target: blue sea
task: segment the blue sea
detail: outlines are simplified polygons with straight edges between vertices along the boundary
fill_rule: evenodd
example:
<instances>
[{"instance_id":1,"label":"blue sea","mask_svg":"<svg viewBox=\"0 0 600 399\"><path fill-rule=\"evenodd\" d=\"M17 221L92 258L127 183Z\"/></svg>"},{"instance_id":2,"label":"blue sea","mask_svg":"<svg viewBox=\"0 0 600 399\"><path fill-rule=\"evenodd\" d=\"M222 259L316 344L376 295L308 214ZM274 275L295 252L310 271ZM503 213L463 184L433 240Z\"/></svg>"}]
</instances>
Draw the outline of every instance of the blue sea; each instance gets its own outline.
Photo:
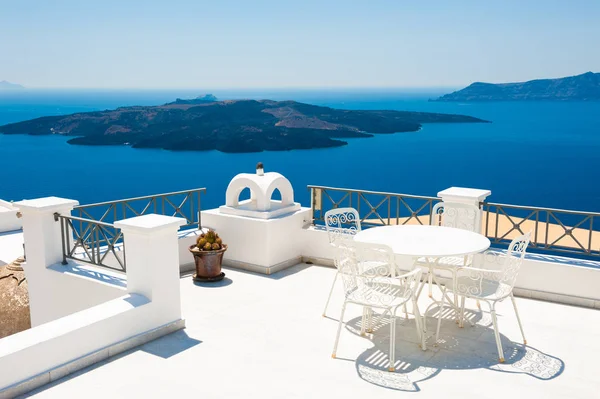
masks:
<instances>
[{"instance_id":1,"label":"blue sea","mask_svg":"<svg viewBox=\"0 0 600 399\"><path fill-rule=\"evenodd\" d=\"M351 139L345 147L325 149L243 154L228 154L217 152L171 152L162 150L136 149L125 146L103 147L74 146L67 144L68 138L52 136L0 135L0 199L15 200L52 195L76 199L82 204L201 187L208 188L202 208L219 206L224 203L226 186L232 177L241 172L253 172L257 162L262 161L267 171L277 171L289 178L294 187L297 201L309 206L308 184L435 196L439 190L452 186L472 187L492 190L488 201L600 212L600 102L571 103L561 102L439 103L427 101L445 92L430 90L231 90L212 91L220 99L246 98L283 100L287 99L345 109L388 109L466 114L491 121L491 124L427 124L420 132L377 135L373 138ZM203 91L85 91L24 90L0 93L0 125L45 116L115 108L119 106L161 104L175 99L197 97Z\"/></svg>"}]
</instances>

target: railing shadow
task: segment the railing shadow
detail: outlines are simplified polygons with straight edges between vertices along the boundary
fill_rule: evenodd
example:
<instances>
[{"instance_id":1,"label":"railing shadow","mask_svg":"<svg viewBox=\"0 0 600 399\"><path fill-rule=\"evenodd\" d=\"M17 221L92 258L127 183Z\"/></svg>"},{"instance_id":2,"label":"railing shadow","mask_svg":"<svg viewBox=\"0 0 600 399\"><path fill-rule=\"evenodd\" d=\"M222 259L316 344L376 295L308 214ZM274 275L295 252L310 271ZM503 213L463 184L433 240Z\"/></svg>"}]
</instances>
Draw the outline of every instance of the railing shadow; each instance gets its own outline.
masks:
<instances>
[{"instance_id":1,"label":"railing shadow","mask_svg":"<svg viewBox=\"0 0 600 399\"><path fill-rule=\"evenodd\" d=\"M95 267L91 265L81 265L74 261L69 259L67 265L57 264L49 266L48 269L65 274L70 274L94 280L102 283L109 284L123 288L127 288L127 280L125 275L122 275L116 272L112 273L107 270L95 270Z\"/></svg>"},{"instance_id":2,"label":"railing shadow","mask_svg":"<svg viewBox=\"0 0 600 399\"><path fill-rule=\"evenodd\" d=\"M405 319L403 312L399 310L396 321L396 335L395 372L389 372L389 318L374 316L373 333L364 336L372 342L373 346L359 355L355 361L357 375L366 382L389 389L407 392L417 392L421 390L420 384L435 377L444 370L464 370L485 369L505 373L524 374L540 380L551 380L561 375L565 367L563 360L532 347L513 342L500 333L504 351L505 363L499 363L490 314L466 309L466 316L474 325L465 322L465 327L460 329L455 322L453 311L445 309L443 313L439 341L434 345L433 336L437 320L437 309L433 309L427 322L428 349L424 351L420 349L414 318ZM362 317L356 317L346 323L346 331L360 336Z\"/></svg>"}]
</instances>

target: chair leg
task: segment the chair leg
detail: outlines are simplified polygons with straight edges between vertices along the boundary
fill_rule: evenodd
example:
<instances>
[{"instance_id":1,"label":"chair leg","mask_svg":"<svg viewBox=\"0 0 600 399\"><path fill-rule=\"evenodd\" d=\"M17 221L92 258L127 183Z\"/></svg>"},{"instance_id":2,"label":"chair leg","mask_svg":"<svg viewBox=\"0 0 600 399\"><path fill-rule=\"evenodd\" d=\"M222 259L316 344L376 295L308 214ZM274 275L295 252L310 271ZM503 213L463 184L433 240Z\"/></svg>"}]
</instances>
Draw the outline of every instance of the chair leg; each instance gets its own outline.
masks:
<instances>
[{"instance_id":1,"label":"chair leg","mask_svg":"<svg viewBox=\"0 0 600 399\"><path fill-rule=\"evenodd\" d=\"M522 335L523 341L524 344L527 345L527 341L525 336L522 324L517 308L516 301L512 293L511 294L511 299L515 312L516 316L520 329Z\"/></svg>"},{"instance_id":2,"label":"chair leg","mask_svg":"<svg viewBox=\"0 0 600 399\"><path fill-rule=\"evenodd\" d=\"M459 326L460 328L464 328L465 312L465 305L466 297L464 296L463 295L461 299L460 312L460 319Z\"/></svg>"},{"instance_id":3,"label":"chair leg","mask_svg":"<svg viewBox=\"0 0 600 399\"><path fill-rule=\"evenodd\" d=\"M336 353L342 326L344 313L346 307L346 303L344 303L342 307L341 313L339 321L337 333L332 354L332 358L336 358Z\"/></svg>"},{"instance_id":4,"label":"chair leg","mask_svg":"<svg viewBox=\"0 0 600 399\"><path fill-rule=\"evenodd\" d=\"M368 308L365 306L363 306L363 311L362 315L361 324L360 334L361 336L365 336L365 332L367 328L366 326L368 321Z\"/></svg>"},{"instance_id":5,"label":"chair leg","mask_svg":"<svg viewBox=\"0 0 600 399\"><path fill-rule=\"evenodd\" d=\"M326 316L326 312L335 286L338 276L338 274L340 273L336 272L334 279L332 283L331 287L322 315L324 317Z\"/></svg>"},{"instance_id":6,"label":"chair leg","mask_svg":"<svg viewBox=\"0 0 600 399\"><path fill-rule=\"evenodd\" d=\"M430 272L428 274L428 287L429 291L428 295L431 299L433 295L433 287L432 289L433 283L433 272L431 269Z\"/></svg>"},{"instance_id":7,"label":"chair leg","mask_svg":"<svg viewBox=\"0 0 600 399\"><path fill-rule=\"evenodd\" d=\"M491 312L491 316L494 330L495 338L497 346L499 357L499 361L500 363L504 363L505 359L504 358L503 350L500 338L496 313L495 308L495 303L492 305L490 305Z\"/></svg>"},{"instance_id":8,"label":"chair leg","mask_svg":"<svg viewBox=\"0 0 600 399\"><path fill-rule=\"evenodd\" d=\"M444 310L445 300L445 294L444 296L446 289L445 286L442 293L442 299L440 308L438 313L438 317L436 329L435 341L434 346L438 346L439 336L441 324L442 316Z\"/></svg>"},{"instance_id":9,"label":"chair leg","mask_svg":"<svg viewBox=\"0 0 600 399\"><path fill-rule=\"evenodd\" d=\"M422 316L418 307L417 299L413 297L413 313L414 313L417 326L417 330L418 336L421 341L420 347L424 352L426 349L426 316Z\"/></svg>"},{"instance_id":10,"label":"chair leg","mask_svg":"<svg viewBox=\"0 0 600 399\"><path fill-rule=\"evenodd\" d=\"M455 323L460 325L460 313L458 310L459 305L458 300L459 300L459 296L456 290L454 289L453 288L454 298L454 307ZM452 285L453 283L453 286L457 279L457 271L455 267L452 271Z\"/></svg>"},{"instance_id":11,"label":"chair leg","mask_svg":"<svg viewBox=\"0 0 600 399\"><path fill-rule=\"evenodd\" d=\"M390 340L389 365L388 369L391 373L395 371L395 334L396 326L395 315L395 311L390 313Z\"/></svg>"},{"instance_id":12,"label":"chair leg","mask_svg":"<svg viewBox=\"0 0 600 399\"><path fill-rule=\"evenodd\" d=\"M405 302L403 306L404 316L405 314L405 319L409 320L408 319L408 315L407 306Z\"/></svg>"}]
</instances>

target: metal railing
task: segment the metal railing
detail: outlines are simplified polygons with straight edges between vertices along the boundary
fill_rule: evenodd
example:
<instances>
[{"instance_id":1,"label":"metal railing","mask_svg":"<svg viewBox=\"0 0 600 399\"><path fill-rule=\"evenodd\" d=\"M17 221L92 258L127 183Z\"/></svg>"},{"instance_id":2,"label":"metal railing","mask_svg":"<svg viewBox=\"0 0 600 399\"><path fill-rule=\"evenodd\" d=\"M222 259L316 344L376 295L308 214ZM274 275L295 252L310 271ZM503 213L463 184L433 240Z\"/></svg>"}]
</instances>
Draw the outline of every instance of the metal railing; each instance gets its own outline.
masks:
<instances>
[{"instance_id":1,"label":"metal railing","mask_svg":"<svg viewBox=\"0 0 600 399\"><path fill-rule=\"evenodd\" d=\"M596 258L600 256L600 213L482 202L480 206L482 210L482 233L488 237L493 245L505 246L514 238L531 230L532 236L530 246L534 251ZM331 209L342 207L352 207L357 209L363 227L406 224L431 224L433 206L442 199L434 197L317 186L307 186L311 191L311 205L313 224L323 226L325 212Z\"/></svg>"},{"instance_id":2,"label":"metal railing","mask_svg":"<svg viewBox=\"0 0 600 399\"><path fill-rule=\"evenodd\" d=\"M55 220L60 221L61 225L63 264L67 264L67 259L73 259L91 264L116 270L125 271L126 267L125 248L123 236L120 230L114 226L114 222L120 220L152 213L183 218L187 221L180 229L201 228L201 195L207 190L204 188L144 196L84 205L75 207L72 212L73 216L65 216L55 213Z\"/></svg>"},{"instance_id":3,"label":"metal railing","mask_svg":"<svg viewBox=\"0 0 600 399\"><path fill-rule=\"evenodd\" d=\"M119 220L151 213L177 217L181 217L186 219L186 224L181 227L181 229L201 227L201 195L207 190L204 188L137 197L78 206L74 208L73 213L80 218L92 219L99 222L112 223Z\"/></svg>"},{"instance_id":4,"label":"metal railing","mask_svg":"<svg viewBox=\"0 0 600 399\"><path fill-rule=\"evenodd\" d=\"M62 264L67 264L67 259L71 259L99 266L121 271L126 271L125 250L123 235L120 229L109 223L71 216L66 216L55 213L54 215L55 221L60 222L61 229L63 260Z\"/></svg>"},{"instance_id":5,"label":"metal railing","mask_svg":"<svg viewBox=\"0 0 600 399\"><path fill-rule=\"evenodd\" d=\"M442 199L434 197L370 191L320 186L307 186L311 191L311 206L313 223L323 224L325 212L331 209L343 207L351 207L357 209L361 220L361 224L366 227L396 224L431 224L431 217L433 206Z\"/></svg>"},{"instance_id":6,"label":"metal railing","mask_svg":"<svg viewBox=\"0 0 600 399\"><path fill-rule=\"evenodd\" d=\"M531 248L543 251L573 255L580 255L594 257L600 257L600 213L576 211L548 208L512 205L483 202L482 206L483 214L483 233L491 240L492 244L508 244L514 237L532 231Z\"/></svg>"}]
</instances>

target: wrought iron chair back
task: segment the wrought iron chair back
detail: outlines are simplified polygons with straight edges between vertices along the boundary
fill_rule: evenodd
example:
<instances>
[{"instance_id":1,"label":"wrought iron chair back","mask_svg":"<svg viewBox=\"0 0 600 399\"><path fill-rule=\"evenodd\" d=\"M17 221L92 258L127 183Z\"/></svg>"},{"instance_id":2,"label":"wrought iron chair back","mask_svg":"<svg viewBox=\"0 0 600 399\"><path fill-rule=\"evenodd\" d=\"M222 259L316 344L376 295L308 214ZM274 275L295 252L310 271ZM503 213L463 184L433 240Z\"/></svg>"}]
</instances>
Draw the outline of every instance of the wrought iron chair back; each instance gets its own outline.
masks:
<instances>
[{"instance_id":1,"label":"wrought iron chair back","mask_svg":"<svg viewBox=\"0 0 600 399\"><path fill-rule=\"evenodd\" d=\"M326 212L325 217L325 224L330 243L335 244L340 239L344 239L351 238L361 230L361 223L359 213L353 208L336 208Z\"/></svg>"},{"instance_id":2,"label":"wrought iron chair back","mask_svg":"<svg viewBox=\"0 0 600 399\"><path fill-rule=\"evenodd\" d=\"M431 221L432 225L457 228L474 232L481 233L481 213L478 207L474 205L448 202L440 202L435 205L432 210L432 216Z\"/></svg>"},{"instance_id":3,"label":"wrought iron chair back","mask_svg":"<svg viewBox=\"0 0 600 399\"><path fill-rule=\"evenodd\" d=\"M367 331L373 333L373 308L383 309L383 313L379 318L386 314L389 318L390 334L390 345L388 371L395 371L395 350L396 310L403 305L407 319L406 303L412 299L413 310L417 335L421 342L421 346L425 351L426 345L422 320L417 306L415 292L422 273L420 268L415 268L411 272L394 278L390 272L390 263L394 264L394 257L391 247L361 243L351 240L342 240L336 246L336 250L338 273L343 280L345 295L345 299L340 316L336 338L332 355L335 358L345 311L347 304L355 304L363 307L363 316L361 324L361 336Z\"/></svg>"},{"instance_id":4,"label":"wrought iron chair back","mask_svg":"<svg viewBox=\"0 0 600 399\"><path fill-rule=\"evenodd\" d=\"M493 296L496 300L500 300L510 295L513 289L525 255L526 249L530 240L531 233L527 233L514 239L509 246L509 250L505 253L497 251L486 251L484 254L482 267L466 268L462 269L459 275L466 275L470 281L459 278L457 288L459 294L465 294L471 296L483 296L486 292L486 288L494 287L495 291Z\"/></svg>"},{"instance_id":5,"label":"wrought iron chair back","mask_svg":"<svg viewBox=\"0 0 600 399\"><path fill-rule=\"evenodd\" d=\"M510 296L525 345L527 343L514 296L512 292L531 237L531 231L512 240L507 252L487 251L484 255L482 267L466 267L458 269L457 272L453 291L457 294L462 296L459 323L462 327L465 317L465 298L472 298L483 301L489 305L500 362L504 362L504 354L499 332L495 306L499 302ZM438 331L435 336L437 341L439 334L439 328L442 311L438 317Z\"/></svg>"},{"instance_id":6,"label":"wrought iron chair back","mask_svg":"<svg viewBox=\"0 0 600 399\"><path fill-rule=\"evenodd\" d=\"M395 267L395 260L394 255L390 247L385 245L361 243L349 240L337 244L337 260L336 264L343 281L346 300L358 304L380 308L386 308L399 305L411 299L416 290L422 272L419 267L408 273L398 276L391 272Z\"/></svg>"}]
</instances>

